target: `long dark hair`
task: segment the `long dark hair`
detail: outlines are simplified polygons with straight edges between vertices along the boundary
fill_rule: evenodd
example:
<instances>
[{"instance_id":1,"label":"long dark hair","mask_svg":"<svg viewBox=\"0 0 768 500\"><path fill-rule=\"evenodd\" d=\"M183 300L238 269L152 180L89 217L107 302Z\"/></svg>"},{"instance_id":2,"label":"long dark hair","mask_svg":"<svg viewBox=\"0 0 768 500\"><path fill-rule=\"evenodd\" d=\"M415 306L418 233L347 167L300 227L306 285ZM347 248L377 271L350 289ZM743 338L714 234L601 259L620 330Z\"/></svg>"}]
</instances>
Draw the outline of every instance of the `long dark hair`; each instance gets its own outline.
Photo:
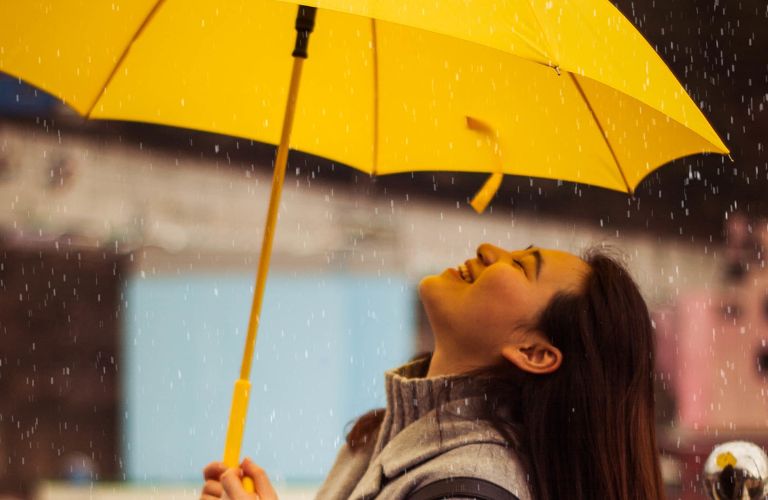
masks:
<instances>
[{"instance_id":1,"label":"long dark hair","mask_svg":"<svg viewBox=\"0 0 768 500\"><path fill-rule=\"evenodd\" d=\"M664 498L655 433L653 384L654 342L649 312L637 286L625 268L614 259L593 251L584 258L591 268L580 291L557 294L542 312L535 327L564 353L560 369L548 375L536 375L525 372L508 363L472 372L489 396L488 418L516 450L528 472L533 496L539 500L591 500L595 499L644 500ZM380 411L362 416L347 436L347 442L354 450L375 431L384 413ZM506 418L502 418L496 408L510 408Z\"/></svg>"}]
</instances>

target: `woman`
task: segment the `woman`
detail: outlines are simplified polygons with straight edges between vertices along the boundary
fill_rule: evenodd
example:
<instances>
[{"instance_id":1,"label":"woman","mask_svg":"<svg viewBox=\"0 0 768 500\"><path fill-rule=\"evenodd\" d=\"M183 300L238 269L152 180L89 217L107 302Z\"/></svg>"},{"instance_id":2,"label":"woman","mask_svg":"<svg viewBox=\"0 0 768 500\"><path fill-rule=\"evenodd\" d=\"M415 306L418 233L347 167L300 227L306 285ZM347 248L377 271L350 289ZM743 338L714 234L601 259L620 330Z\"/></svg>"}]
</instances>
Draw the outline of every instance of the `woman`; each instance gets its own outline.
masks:
<instances>
[{"instance_id":1,"label":"woman","mask_svg":"<svg viewBox=\"0 0 768 500\"><path fill-rule=\"evenodd\" d=\"M435 336L434 354L386 373L387 409L370 412L359 419L349 433L334 466L318 495L318 499L411 498L421 489L447 478L464 477L525 499L549 500L658 499L664 498L655 441L652 382L654 345L650 319L639 290L625 269L608 256L592 254L583 259L564 252L531 247L514 252L484 243L478 249L476 258L421 281L419 292ZM258 498L265 500L277 498L265 473L247 459L240 468L227 470L221 463L211 463L205 470L204 499L220 498L225 493L234 500ZM258 495L245 493L239 483L243 473L254 479Z\"/></svg>"}]
</instances>

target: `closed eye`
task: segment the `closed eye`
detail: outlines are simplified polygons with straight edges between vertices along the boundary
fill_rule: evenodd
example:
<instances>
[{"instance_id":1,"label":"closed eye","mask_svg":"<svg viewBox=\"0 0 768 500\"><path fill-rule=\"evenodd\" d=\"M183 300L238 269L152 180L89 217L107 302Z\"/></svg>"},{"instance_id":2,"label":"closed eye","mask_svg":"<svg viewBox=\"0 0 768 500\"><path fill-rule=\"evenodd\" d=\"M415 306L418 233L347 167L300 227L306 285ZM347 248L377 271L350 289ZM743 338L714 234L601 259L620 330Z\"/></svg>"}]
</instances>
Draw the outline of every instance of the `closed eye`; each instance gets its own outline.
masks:
<instances>
[{"instance_id":1,"label":"closed eye","mask_svg":"<svg viewBox=\"0 0 768 500\"><path fill-rule=\"evenodd\" d=\"M512 262L514 262L522 271L527 278L528 276L527 271L520 261L513 259Z\"/></svg>"}]
</instances>

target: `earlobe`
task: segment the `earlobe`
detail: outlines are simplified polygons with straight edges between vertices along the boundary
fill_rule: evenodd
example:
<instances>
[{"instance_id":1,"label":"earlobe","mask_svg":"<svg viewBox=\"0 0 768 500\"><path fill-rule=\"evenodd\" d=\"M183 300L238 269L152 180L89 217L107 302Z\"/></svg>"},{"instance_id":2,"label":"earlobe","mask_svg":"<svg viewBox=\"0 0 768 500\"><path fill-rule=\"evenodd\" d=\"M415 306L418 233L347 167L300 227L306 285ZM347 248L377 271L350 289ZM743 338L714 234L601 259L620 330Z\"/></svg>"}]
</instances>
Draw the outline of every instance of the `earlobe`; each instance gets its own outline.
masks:
<instances>
[{"instance_id":1,"label":"earlobe","mask_svg":"<svg viewBox=\"0 0 768 500\"><path fill-rule=\"evenodd\" d=\"M503 346L501 352L502 356L522 370L530 373L539 374L546 374L554 372L559 368L562 362L562 354L560 350L548 342L542 341L536 341L517 344L511 344Z\"/></svg>"}]
</instances>

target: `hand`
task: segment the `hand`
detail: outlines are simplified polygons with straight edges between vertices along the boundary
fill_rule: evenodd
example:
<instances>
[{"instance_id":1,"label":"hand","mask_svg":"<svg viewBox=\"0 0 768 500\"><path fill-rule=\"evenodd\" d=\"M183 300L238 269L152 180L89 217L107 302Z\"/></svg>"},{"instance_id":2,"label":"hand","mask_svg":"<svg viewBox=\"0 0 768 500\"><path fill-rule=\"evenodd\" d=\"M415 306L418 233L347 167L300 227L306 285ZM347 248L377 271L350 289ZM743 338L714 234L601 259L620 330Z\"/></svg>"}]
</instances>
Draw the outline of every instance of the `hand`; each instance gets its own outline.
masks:
<instances>
[{"instance_id":1,"label":"hand","mask_svg":"<svg viewBox=\"0 0 768 500\"><path fill-rule=\"evenodd\" d=\"M220 499L241 500L278 500L277 494L271 484L265 471L246 457L238 468L228 468L221 462L213 462L207 465L203 471L205 482L201 495L201 500L216 500ZM247 493L242 485L242 479L245 475L253 480L255 488L255 493Z\"/></svg>"}]
</instances>

